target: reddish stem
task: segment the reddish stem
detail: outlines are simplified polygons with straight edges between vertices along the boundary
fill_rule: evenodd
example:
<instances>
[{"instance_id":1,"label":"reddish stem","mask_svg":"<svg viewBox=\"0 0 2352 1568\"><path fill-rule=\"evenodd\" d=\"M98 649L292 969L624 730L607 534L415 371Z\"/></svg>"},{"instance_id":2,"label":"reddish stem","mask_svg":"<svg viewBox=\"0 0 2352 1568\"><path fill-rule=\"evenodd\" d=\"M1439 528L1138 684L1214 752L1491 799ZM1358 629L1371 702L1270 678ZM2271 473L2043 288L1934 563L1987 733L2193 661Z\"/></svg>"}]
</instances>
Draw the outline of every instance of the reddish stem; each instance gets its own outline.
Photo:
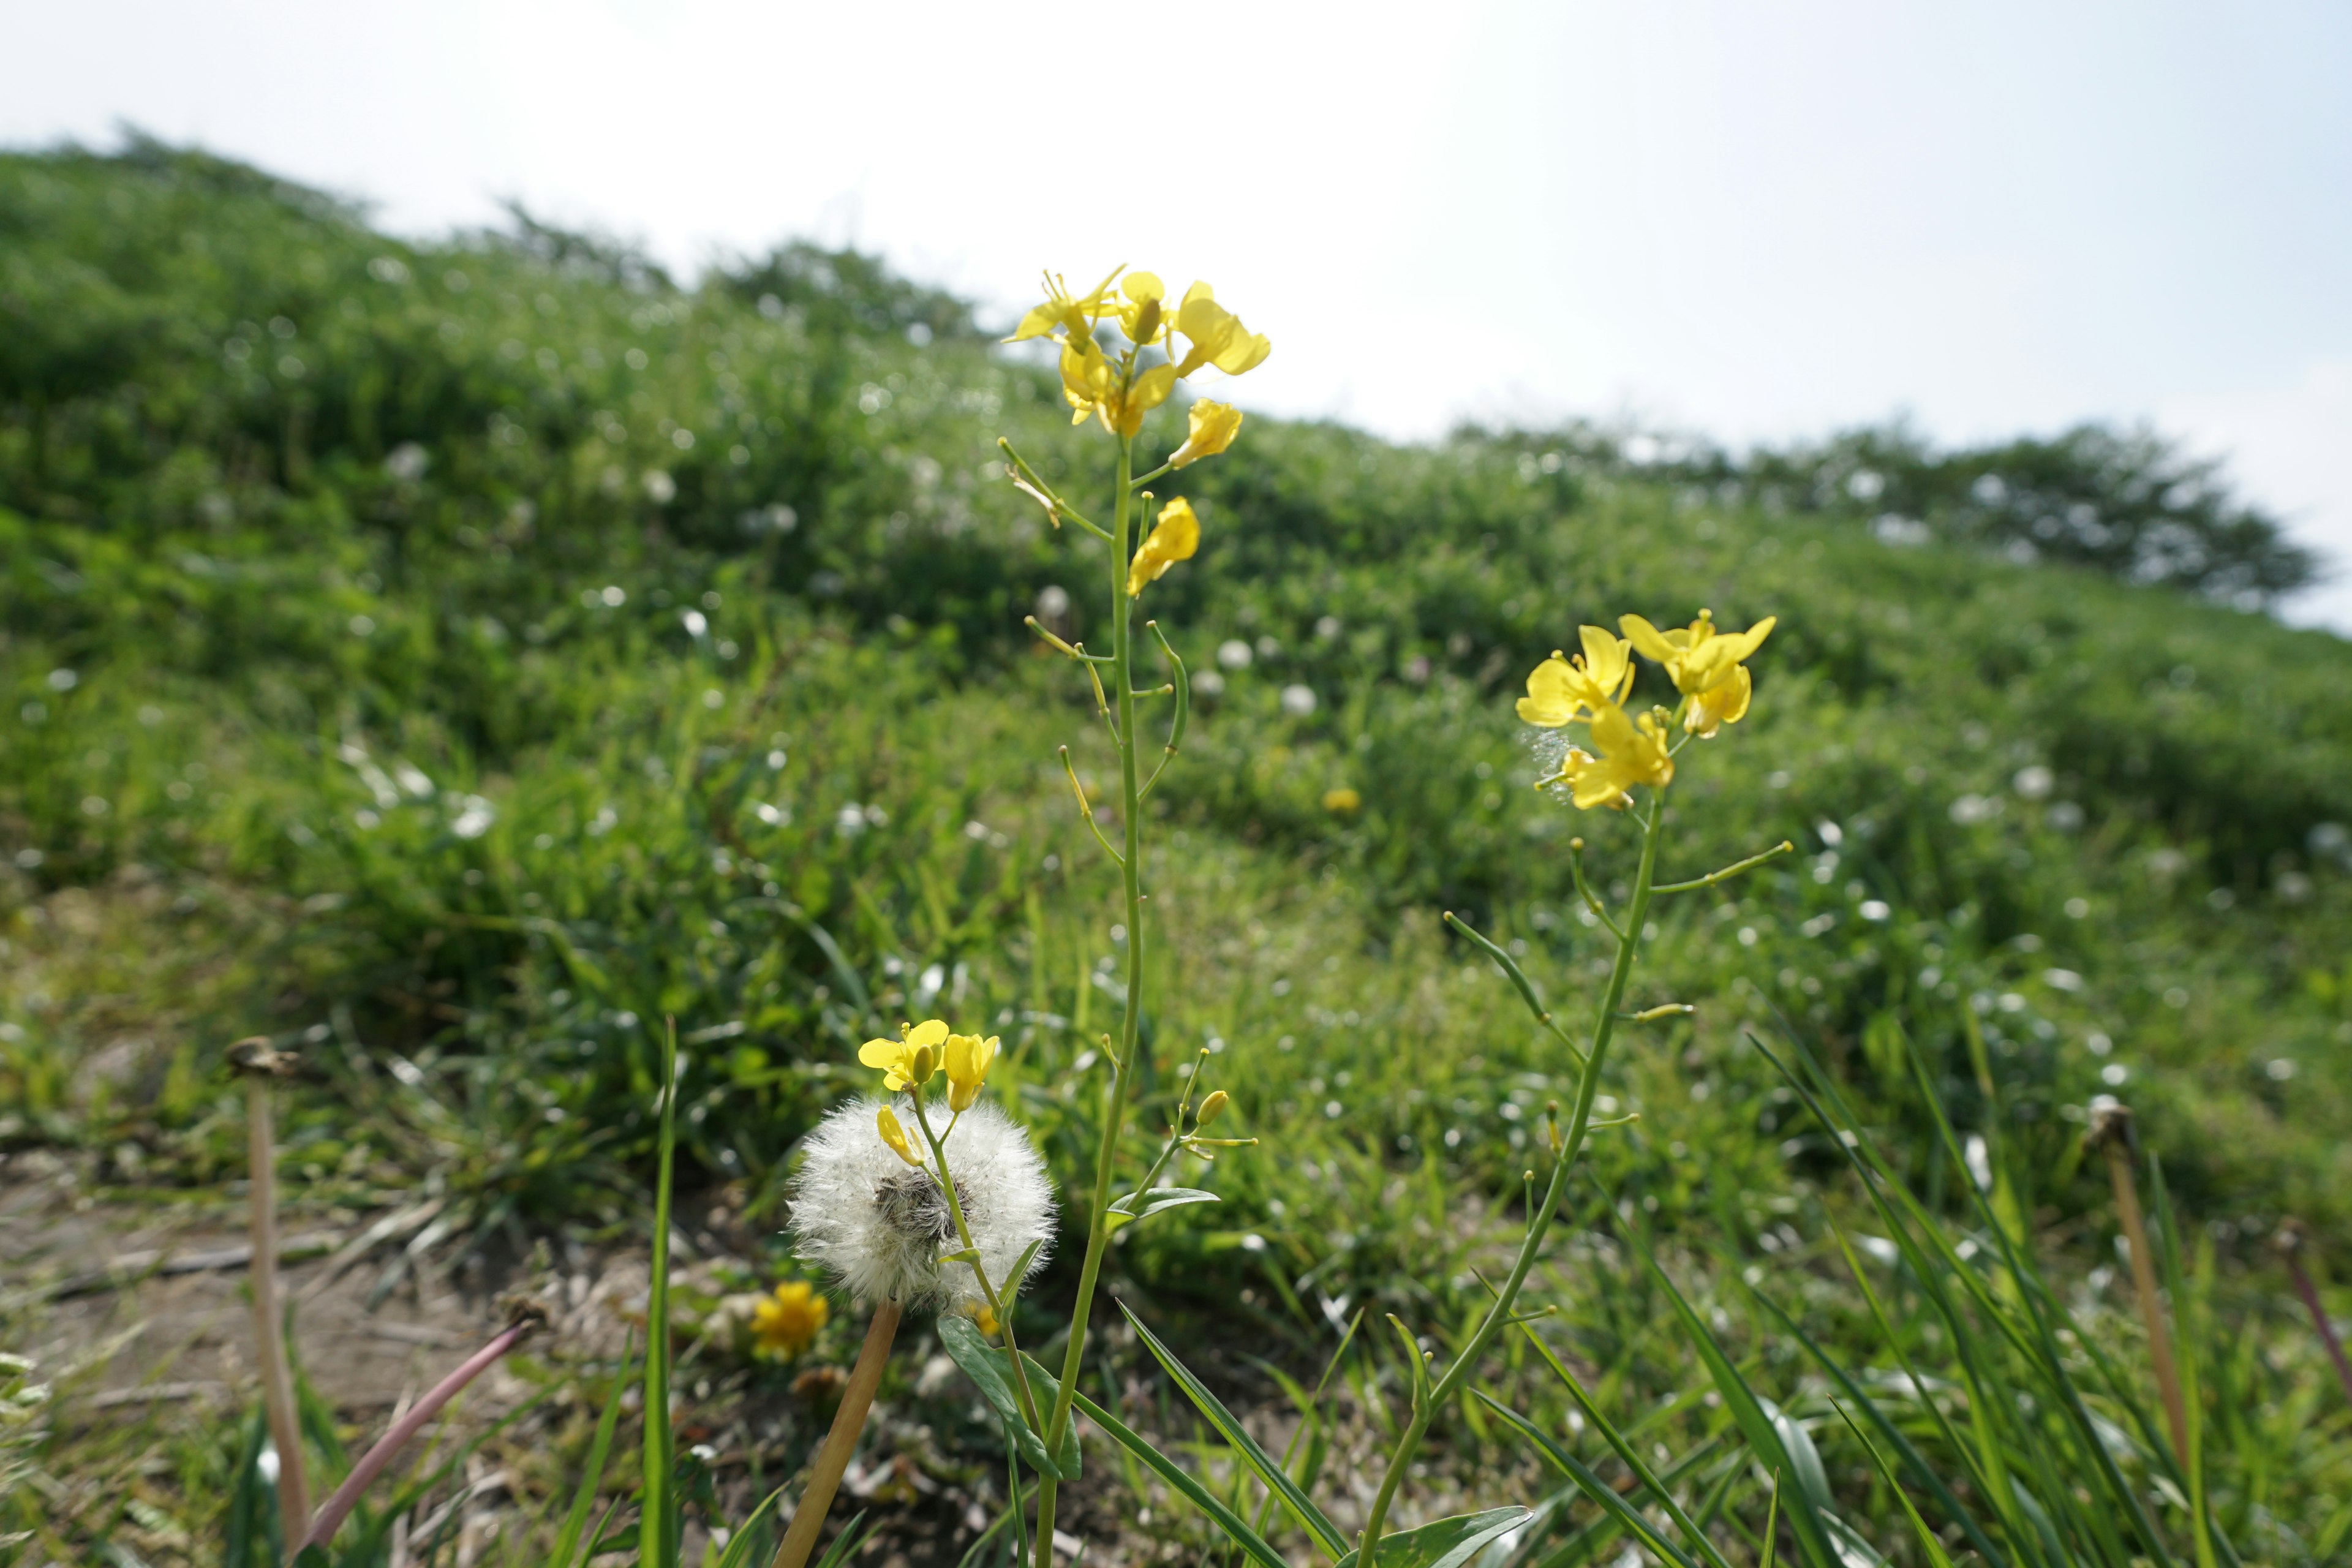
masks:
<instances>
[{"instance_id":1,"label":"reddish stem","mask_svg":"<svg viewBox=\"0 0 2352 1568\"><path fill-rule=\"evenodd\" d=\"M2294 1249L2285 1251L2285 1260L2298 1293L2308 1310L2319 1337L2332 1358L2340 1382L2348 1400L2352 1400L2352 1363L2347 1363L2347 1355L2315 1289Z\"/></svg>"},{"instance_id":2,"label":"reddish stem","mask_svg":"<svg viewBox=\"0 0 2352 1568\"><path fill-rule=\"evenodd\" d=\"M300 1545L324 1545L330 1542L365 1489L388 1468L400 1450L452 1398L530 1333L537 1322L525 1320L502 1331L430 1391L376 1443L314 1516Z\"/></svg>"}]
</instances>

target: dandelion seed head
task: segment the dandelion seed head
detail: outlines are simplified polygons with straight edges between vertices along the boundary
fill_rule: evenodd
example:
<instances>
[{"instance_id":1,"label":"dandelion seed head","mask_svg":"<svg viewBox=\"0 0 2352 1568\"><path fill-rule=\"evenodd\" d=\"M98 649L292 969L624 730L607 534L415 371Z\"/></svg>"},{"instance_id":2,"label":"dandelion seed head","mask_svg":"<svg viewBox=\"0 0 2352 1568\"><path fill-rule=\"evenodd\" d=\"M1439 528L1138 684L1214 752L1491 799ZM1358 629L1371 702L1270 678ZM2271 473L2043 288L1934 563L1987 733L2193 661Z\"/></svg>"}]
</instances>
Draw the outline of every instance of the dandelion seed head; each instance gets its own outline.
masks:
<instances>
[{"instance_id":1,"label":"dandelion seed head","mask_svg":"<svg viewBox=\"0 0 2352 1568\"><path fill-rule=\"evenodd\" d=\"M940 1254L959 1250L946 1196L926 1173L907 1166L876 1132L877 1113L887 1105L911 1133L917 1123L912 1099L859 1097L835 1109L808 1137L792 1194L792 1232L799 1257L835 1274L863 1306L895 1298L908 1306L950 1307L979 1296L971 1268L964 1263L939 1264ZM1042 1162L1024 1130L991 1101L982 1100L964 1111L945 1141L949 1167L972 1241L992 1284L1016 1289L1023 1281L1006 1279L1034 1240L1050 1244L1054 1227L1053 1193ZM942 1125L946 1112L935 1100L925 1107L935 1129ZM1030 1275L1044 1265L1048 1247L1042 1245L1029 1265Z\"/></svg>"}]
</instances>

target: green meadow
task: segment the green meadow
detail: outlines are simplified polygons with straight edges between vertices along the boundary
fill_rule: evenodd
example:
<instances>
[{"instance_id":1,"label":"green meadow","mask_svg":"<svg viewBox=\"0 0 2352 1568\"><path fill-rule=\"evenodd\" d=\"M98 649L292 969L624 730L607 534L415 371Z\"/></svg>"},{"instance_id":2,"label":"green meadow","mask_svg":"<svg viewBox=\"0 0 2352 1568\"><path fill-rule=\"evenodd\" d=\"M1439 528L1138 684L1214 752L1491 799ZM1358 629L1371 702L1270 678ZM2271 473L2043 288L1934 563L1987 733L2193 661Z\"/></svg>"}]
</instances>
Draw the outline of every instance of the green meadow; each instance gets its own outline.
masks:
<instances>
[{"instance_id":1,"label":"green meadow","mask_svg":"<svg viewBox=\"0 0 2352 1568\"><path fill-rule=\"evenodd\" d=\"M713 1460L705 1531L793 1473L821 1428L794 1380L856 1352L849 1304L793 1365L731 1354L705 1323L722 1296L799 1276L781 1228L796 1144L834 1100L871 1085L857 1044L933 1015L1004 1041L990 1090L1028 1122L1065 1192L1091 1175L1105 1037L1127 1007L1119 880L1079 817L1059 749L1097 801L1115 768L1084 679L1023 623L1104 647L1098 555L1006 481L1000 435L1074 497L1108 489L1108 446L1071 424L1049 361L995 342L1003 324L860 255L793 245L678 281L625 246L532 222L421 244L254 169L139 142L0 158L0 1190L67 1183L99 1213L236 1212L246 1173L243 1102L222 1048L254 1034L303 1055L278 1131L288 1227L359 1228L431 1194L434 1235L363 1260L379 1304L434 1277L486 1293L573 1252L641 1254L650 1236L666 1020L676 1020L680 1205L734 1216L673 1319ZM2210 1515L2239 1562L2326 1562L2352 1549L2352 1412L2273 1245L2291 1218L2327 1300L2352 1232L2352 648L2263 612L2312 569L2221 480L2147 437L2102 431L1946 454L1895 428L1751 458L1605 428L1468 429L1424 446L1251 416L1232 452L1171 479L1201 514L1202 547L1144 600L1193 673L1191 730L1150 811L1150 975L1131 1121L1156 1132L1202 1052L1243 1147L1180 1173L1218 1196L1117 1237L1105 1288L1276 1433L1360 1310L1455 1343L1525 1220L1525 1180L1573 1070L1496 963L1442 921L1449 910L1496 942L1562 1017L1587 1016L1616 947L1570 879L1572 837L1603 893L1634 877L1635 824L1547 796L1513 698L1582 622L1778 619L1747 719L1682 753L1664 877L1692 878L1787 839L1792 854L1657 907L1629 1007L1696 1011L1623 1026L1569 1205L1524 1304L1557 1309L1541 1333L1662 1469L1687 1458L1749 1561L1771 1489L1733 1462L1734 1418L1667 1308L1654 1254L1754 1384L1801 1421L1864 1553L1927 1563L1813 1340L1939 1465L1948 1434L1916 1392L1963 1356L1847 1159L1862 1139L1967 1259L2014 1247L2048 1288L1986 1287L2104 1372L2096 1410L2118 1454L2161 1445L2105 1163L2083 1142L2096 1096L2128 1103L2173 1211L2171 1312L2197 1375ZM0 1424L0 1532L24 1562L211 1563L239 1485L253 1398L103 1406L104 1347L60 1339L39 1247L0 1277L0 1348L29 1357ZM865 1505L907 1562L959 1562L1004 1495L997 1431L908 1331L875 1442L929 1478ZM551 1336L520 1362L543 1403L485 1444L511 1479L488 1561L534 1562L582 1467L613 1354ZM1238 1560L1124 1449L1089 1440L1087 1562ZM1106 1300L1100 1389L1223 1495L1247 1484ZM1466 1509L1556 1483L1492 1411L1468 1404L1434 1425L1426 1484ZM1407 1372L1369 1327L1339 1361L1320 1472L1384 1442ZM1489 1390L1613 1480L1629 1473L1524 1338L1494 1357ZM1060 1256L1022 1306L1023 1343L1049 1343L1073 1294L1085 1205L1066 1202ZM1563 1502L1514 1562L1615 1561L1630 1548ZM323 1443L364 1448L384 1412L338 1407L332 1365L308 1364ZM2153 1461L2129 1487L2196 1562L2184 1485ZM1810 1058L1852 1113L1846 1136L1774 1061ZM1281 350L1286 300L1238 303ZM2066 1467L2015 1436L2020 1474ZM2015 1561L2146 1561L2082 1547Z\"/></svg>"}]
</instances>

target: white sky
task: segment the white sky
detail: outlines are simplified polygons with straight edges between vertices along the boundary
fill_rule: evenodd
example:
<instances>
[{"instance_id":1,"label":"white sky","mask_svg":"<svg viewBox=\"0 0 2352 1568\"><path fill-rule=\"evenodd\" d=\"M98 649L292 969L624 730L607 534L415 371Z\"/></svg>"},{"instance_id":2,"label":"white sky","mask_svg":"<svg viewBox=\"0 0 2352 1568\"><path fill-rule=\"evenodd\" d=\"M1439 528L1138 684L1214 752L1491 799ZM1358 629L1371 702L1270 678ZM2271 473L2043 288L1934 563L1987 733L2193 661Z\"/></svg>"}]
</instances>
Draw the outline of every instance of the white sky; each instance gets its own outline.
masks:
<instances>
[{"instance_id":1,"label":"white sky","mask_svg":"<svg viewBox=\"0 0 2352 1568\"><path fill-rule=\"evenodd\" d=\"M418 234L490 220L509 195L561 221L635 235L679 268L798 235L882 251L903 269L1011 310L1045 264L1089 281L1118 261L1211 280L1276 352L1233 393L1248 407L1339 417L1402 437L1433 435L1457 418L1629 415L1736 442L1811 434L1903 411L1951 442L2053 430L2079 418L2146 419L2231 458L2241 483L2338 563L2339 581L2288 607L2294 619L2352 626L2352 5L2106 4L1701 3L1034 6L417 0L399 7L144 0L0 1L0 142L110 142L121 121L375 202L380 221Z\"/></svg>"}]
</instances>

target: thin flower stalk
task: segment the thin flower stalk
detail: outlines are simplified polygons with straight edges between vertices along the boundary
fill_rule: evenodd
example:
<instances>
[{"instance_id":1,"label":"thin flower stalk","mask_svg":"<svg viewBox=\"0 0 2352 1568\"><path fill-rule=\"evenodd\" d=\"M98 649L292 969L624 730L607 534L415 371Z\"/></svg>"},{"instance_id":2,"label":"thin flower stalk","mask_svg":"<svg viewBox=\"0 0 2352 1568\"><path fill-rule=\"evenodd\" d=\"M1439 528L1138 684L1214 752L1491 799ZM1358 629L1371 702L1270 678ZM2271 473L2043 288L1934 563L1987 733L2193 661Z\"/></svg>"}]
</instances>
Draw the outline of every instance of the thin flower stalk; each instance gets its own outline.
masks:
<instances>
[{"instance_id":1,"label":"thin flower stalk","mask_svg":"<svg viewBox=\"0 0 2352 1568\"><path fill-rule=\"evenodd\" d=\"M277 1265L278 1247L275 1187L274 1080L292 1071L296 1058L272 1049L265 1037L253 1037L229 1047L231 1067L245 1079L247 1108L250 1250L249 1284L257 1356L262 1375L266 1416L279 1467L276 1485L285 1540L300 1539L310 1514L290 1365L280 1312Z\"/></svg>"}]
</instances>

